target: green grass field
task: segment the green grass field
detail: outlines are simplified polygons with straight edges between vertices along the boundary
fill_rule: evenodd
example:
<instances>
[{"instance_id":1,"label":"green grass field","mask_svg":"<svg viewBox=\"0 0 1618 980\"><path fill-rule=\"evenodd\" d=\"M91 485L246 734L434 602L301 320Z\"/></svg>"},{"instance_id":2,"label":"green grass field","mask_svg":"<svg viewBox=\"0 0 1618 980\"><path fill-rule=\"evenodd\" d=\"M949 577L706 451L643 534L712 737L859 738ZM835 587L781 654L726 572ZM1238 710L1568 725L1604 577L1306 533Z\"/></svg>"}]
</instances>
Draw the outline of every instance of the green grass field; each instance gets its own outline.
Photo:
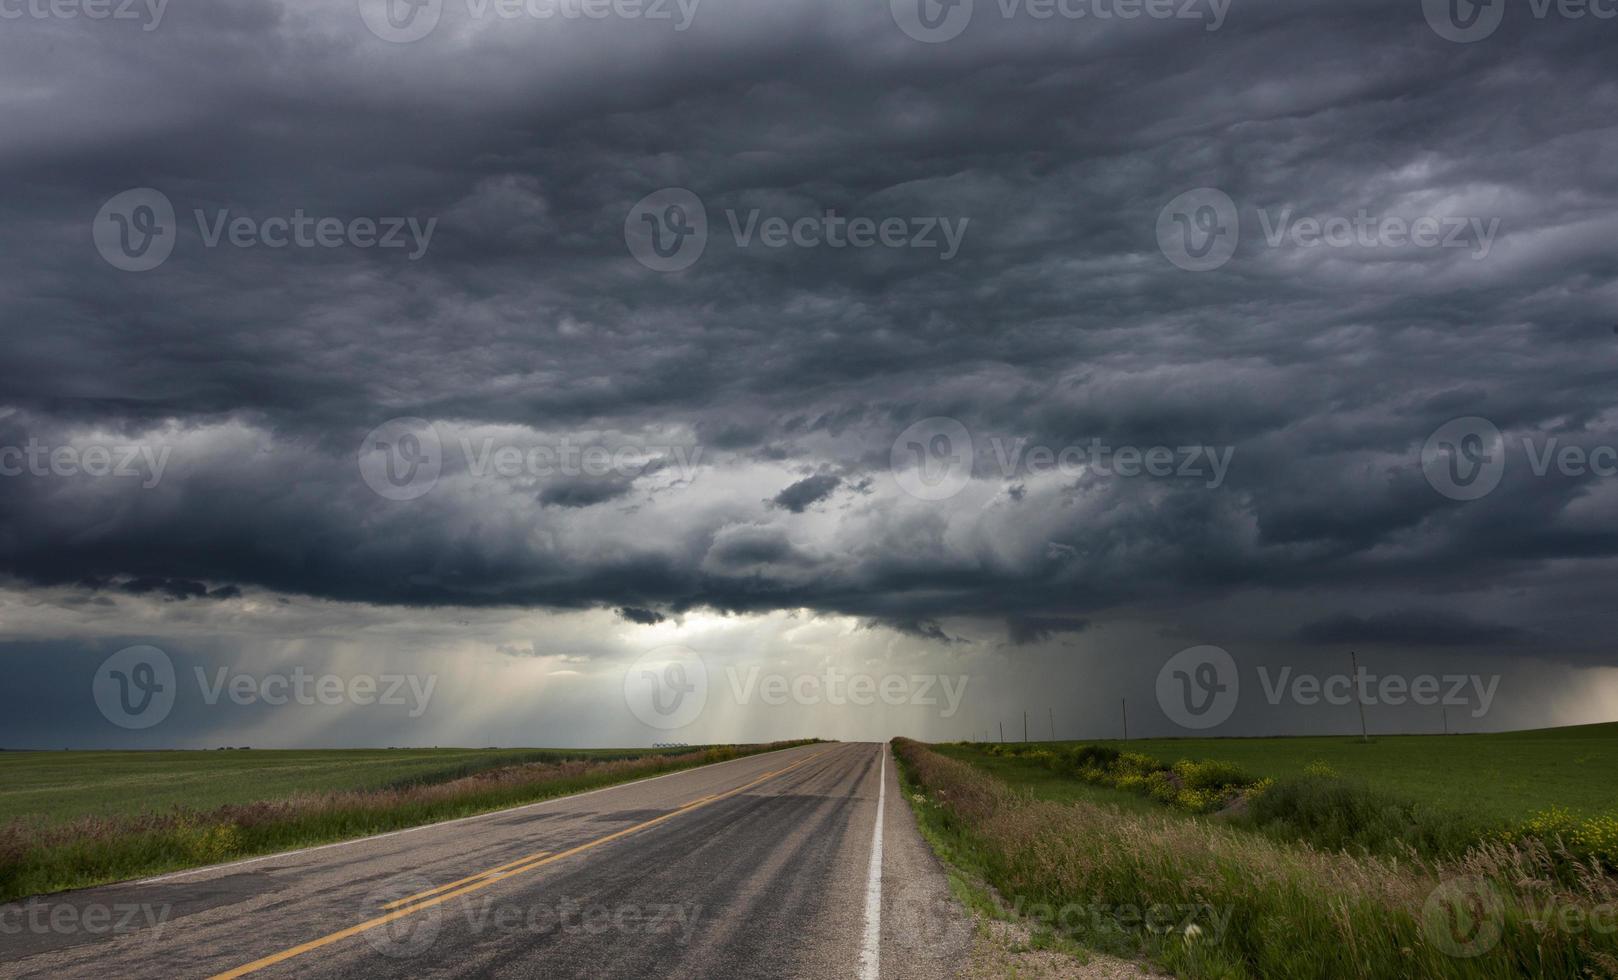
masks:
<instances>
[{"instance_id":1,"label":"green grass field","mask_svg":"<svg viewBox=\"0 0 1618 980\"><path fill-rule=\"evenodd\" d=\"M331 750L0 752L0 824L17 819L54 823L85 816L106 817L165 810L175 806L204 810L222 805L280 799L296 793L378 789L406 782L436 782L500 766L568 759L619 759L690 750L616 749L563 750L463 749L367 749Z\"/></svg>"},{"instance_id":2,"label":"green grass field","mask_svg":"<svg viewBox=\"0 0 1618 980\"><path fill-rule=\"evenodd\" d=\"M1169 763L1182 759L1223 761L1237 764L1254 775L1278 778L1301 775L1310 763L1323 762L1340 776L1361 781L1397 797L1443 809L1461 809L1481 821L1516 822L1551 806L1560 806L1585 817L1611 812L1618 804L1618 723L1493 734L1376 737L1368 744L1346 737L1161 739L1047 743L1052 746L1103 744L1125 751L1144 753ZM940 747L946 753L1008 776L1044 795L1063 780L1013 759L994 759L954 747ZM1107 787L1068 786L1074 798L1099 799L1098 792L1117 793Z\"/></svg>"},{"instance_id":3,"label":"green grass field","mask_svg":"<svg viewBox=\"0 0 1618 980\"><path fill-rule=\"evenodd\" d=\"M694 746L663 749L521 750L409 749L375 750L140 752L0 752L0 901L396 830L495 810L801 744L792 742L761 745Z\"/></svg>"}]
</instances>

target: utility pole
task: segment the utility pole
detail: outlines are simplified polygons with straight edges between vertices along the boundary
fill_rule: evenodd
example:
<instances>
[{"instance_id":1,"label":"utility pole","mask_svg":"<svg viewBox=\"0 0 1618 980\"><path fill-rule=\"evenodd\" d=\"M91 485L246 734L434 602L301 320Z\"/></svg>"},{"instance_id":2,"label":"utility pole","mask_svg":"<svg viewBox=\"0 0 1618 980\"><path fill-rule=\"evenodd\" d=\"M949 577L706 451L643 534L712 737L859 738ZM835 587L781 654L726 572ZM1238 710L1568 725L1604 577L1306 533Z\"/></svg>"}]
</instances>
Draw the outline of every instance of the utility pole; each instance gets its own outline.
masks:
<instances>
[{"instance_id":1,"label":"utility pole","mask_svg":"<svg viewBox=\"0 0 1618 980\"><path fill-rule=\"evenodd\" d=\"M1003 721L999 722L1000 736L1000 741L1002 744L1005 742Z\"/></svg>"},{"instance_id":2,"label":"utility pole","mask_svg":"<svg viewBox=\"0 0 1618 980\"><path fill-rule=\"evenodd\" d=\"M1123 740L1128 742L1127 712L1127 700L1123 698L1120 699L1122 713L1123 725Z\"/></svg>"},{"instance_id":3,"label":"utility pole","mask_svg":"<svg viewBox=\"0 0 1618 980\"><path fill-rule=\"evenodd\" d=\"M1445 735L1449 735L1449 731L1447 721L1447 706L1441 705L1441 710L1443 717L1443 730Z\"/></svg>"},{"instance_id":4,"label":"utility pole","mask_svg":"<svg viewBox=\"0 0 1618 980\"><path fill-rule=\"evenodd\" d=\"M1023 725L1024 743L1029 742L1028 731L1028 724L1027 713L1026 709L1023 713Z\"/></svg>"},{"instance_id":5,"label":"utility pole","mask_svg":"<svg viewBox=\"0 0 1618 980\"><path fill-rule=\"evenodd\" d=\"M1351 661L1353 673L1355 690L1355 698L1359 713L1360 722L1362 730L1362 742L1367 743L1369 742L1365 719L1364 706L1361 690L1359 669L1357 665L1357 654L1351 650Z\"/></svg>"},{"instance_id":6,"label":"utility pole","mask_svg":"<svg viewBox=\"0 0 1618 980\"><path fill-rule=\"evenodd\" d=\"M1056 742L1056 736L1054 724L1054 713L1053 708L1048 707L1048 711L1050 719L1051 741Z\"/></svg>"}]
</instances>

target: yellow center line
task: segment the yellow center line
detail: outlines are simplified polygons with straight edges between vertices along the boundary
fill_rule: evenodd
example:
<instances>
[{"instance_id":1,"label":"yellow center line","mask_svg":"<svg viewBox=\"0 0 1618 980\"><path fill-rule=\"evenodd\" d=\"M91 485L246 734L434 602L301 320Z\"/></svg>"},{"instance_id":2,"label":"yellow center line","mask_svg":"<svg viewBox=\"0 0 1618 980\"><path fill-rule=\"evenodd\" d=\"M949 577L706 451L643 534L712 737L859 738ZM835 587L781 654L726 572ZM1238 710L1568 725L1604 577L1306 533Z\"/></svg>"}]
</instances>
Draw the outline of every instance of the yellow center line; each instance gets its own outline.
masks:
<instances>
[{"instance_id":1,"label":"yellow center line","mask_svg":"<svg viewBox=\"0 0 1618 980\"><path fill-rule=\"evenodd\" d=\"M210 980L232 980L286 961L303 954L335 943L457 897L471 893L533 869L553 863L643 830L737 794L825 755L834 749L826 749L792 764L770 772L731 790L688 804L660 816L501 873L501 866L463 880L471 883L424 899L417 903L262 958L215 976Z\"/></svg>"},{"instance_id":2,"label":"yellow center line","mask_svg":"<svg viewBox=\"0 0 1618 980\"><path fill-rule=\"evenodd\" d=\"M392 909L412 903L418 900L488 876L549 854L550 850L543 850L525 856L490 869L483 870L467 877L384 904L382 909Z\"/></svg>"}]
</instances>

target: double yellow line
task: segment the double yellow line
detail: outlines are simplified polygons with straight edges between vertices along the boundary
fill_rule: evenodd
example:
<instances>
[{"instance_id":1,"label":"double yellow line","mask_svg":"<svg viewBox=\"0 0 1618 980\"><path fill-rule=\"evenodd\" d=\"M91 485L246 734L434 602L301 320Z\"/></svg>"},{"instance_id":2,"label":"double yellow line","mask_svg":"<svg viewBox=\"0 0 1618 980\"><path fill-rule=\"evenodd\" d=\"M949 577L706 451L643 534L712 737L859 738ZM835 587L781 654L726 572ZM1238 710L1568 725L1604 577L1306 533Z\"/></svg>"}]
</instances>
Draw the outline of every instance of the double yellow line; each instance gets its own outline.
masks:
<instances>
[{"instance_id":1,"label":"double yellow line","mask_svg":"<svg viewBox=\"0 0 1618 980\"><path fill-rule=\"evenodd\" d=\"M477 891L515 876L598 847L738 794L823 756L833 749L826 749L787 766L772 771L736 788L690 802L668 813L560 852L539 851L455 881L384 905L385 914L268 956L215 976L210 980L229 980L256 972L314 950L325 947L452 899Z\"/></svg>"}]
</instances>

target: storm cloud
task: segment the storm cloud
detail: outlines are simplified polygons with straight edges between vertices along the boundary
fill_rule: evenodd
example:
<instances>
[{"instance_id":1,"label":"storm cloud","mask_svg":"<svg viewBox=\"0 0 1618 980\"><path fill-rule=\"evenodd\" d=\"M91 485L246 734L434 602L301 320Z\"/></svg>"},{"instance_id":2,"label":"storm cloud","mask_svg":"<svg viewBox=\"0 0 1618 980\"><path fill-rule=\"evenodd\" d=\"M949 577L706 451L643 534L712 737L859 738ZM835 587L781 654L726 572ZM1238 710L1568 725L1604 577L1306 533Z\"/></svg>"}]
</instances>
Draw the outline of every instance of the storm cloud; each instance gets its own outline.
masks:
<instances>
[{"instance_id":1,"label":"storm cloud","mask_svg":"<svg viewBox=\"0 0 1618 980\"><path fill-rule=\"evenodd\" d=\"M690 611L845 615L950 647L970 620L1015 648L1068 641L1109 620L1149 621L1186 643L1378 644L1412 653L1462 646L1578 663L1611 662L1618 483L1606 460L1618 439L1618 176L1611 114L1618 22L1513 8L1488 37L1448 40L1418 0L1174 4L1189 16L1038 18L1021 6L979 2L957 37L918 37L906 3L704 0L652 16L499 17L491 6L448 0L427 33L402 44L367 26L365 3L173 0L158 23L42 16L7 22L1 34L1 199L0 576L20 595L159 598L160 617L291 595L337 608L607 610L648 630ZM158 234L173 252L147 270L107 257L118 235ZM701 218L700 254L646 252L641 233L671 234ZM104 205L140 188L173 206L167 229L133 206L108 218ZM1207 234L1233 247L1218 264L1188 257L1175 236ZM1456 465L1500 467L1485 494L1445 483ZM1446 423L1485 419L1499 443L1440 435Z\"/></svg>"}]
</instances>

